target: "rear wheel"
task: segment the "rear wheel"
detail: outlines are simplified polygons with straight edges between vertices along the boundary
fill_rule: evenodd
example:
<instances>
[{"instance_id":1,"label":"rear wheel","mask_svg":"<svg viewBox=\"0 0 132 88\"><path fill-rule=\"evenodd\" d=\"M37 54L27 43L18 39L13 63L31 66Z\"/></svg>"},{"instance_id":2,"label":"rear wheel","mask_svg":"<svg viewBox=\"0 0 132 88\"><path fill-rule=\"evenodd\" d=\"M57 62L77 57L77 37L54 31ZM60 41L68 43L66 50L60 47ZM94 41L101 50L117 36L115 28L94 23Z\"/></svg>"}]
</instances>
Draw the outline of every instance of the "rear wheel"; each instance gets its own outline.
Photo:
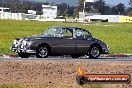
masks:
<instances>
[{"instance_id":1,"label":"rear wheel","mask_svg":"<svg viewBox=\"0 0 132 88\"><path fill-rule=\"evenodd\" d=\"M49 54L49 50L48 46L44 45L40 45L40 47L39 45L36 51L36 57L39 58L47 58Z\"/></svg>"},{"instance_id":2,"label":"rear wheel","mask_svg":"<svg viewBox=\"0 0 132 88\"><path fill-rule=\"evenodd\" d=\"M22 58L28 58L30 55L31 54L25 53L18 53L18 55Z\"/></svg>"},{"instance_id":3,"label":"rear wheel","mask_svg":"<svg viewBox=\"0 0 132 88\"><path fill-rule=\"evenodd\" d=\"M99 57L101 52L101 50L99 46L98 45L94 45L90 47L89 52L89 58L95 58L95 59Z\"/></svg>"}]
</instances>

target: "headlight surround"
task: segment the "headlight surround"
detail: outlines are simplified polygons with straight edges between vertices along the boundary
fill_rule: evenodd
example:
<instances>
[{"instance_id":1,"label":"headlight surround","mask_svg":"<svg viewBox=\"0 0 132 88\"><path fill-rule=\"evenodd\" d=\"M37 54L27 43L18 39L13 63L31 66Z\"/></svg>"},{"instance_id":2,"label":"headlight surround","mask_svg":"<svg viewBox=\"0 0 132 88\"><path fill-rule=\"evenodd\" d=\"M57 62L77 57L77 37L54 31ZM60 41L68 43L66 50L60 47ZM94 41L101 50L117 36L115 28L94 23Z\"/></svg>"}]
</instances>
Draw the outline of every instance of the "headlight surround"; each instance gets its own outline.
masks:
<instances>
[{"instance_id":1,"label":"headlight surround","mask_svg":"<svg viewBox=\"0 0 132 88\"><path fill-rule=\"evenodd\" d=\"M23 46L29 47L32 43L32 41L29 41L23 40L22 43Z\"/></svg>"},{"instance_id":2,"label":"headlight surround","mask_svg":"<svg viewBox=\"0 0 132 88\"><path fill-rule=\"evenodd\" d=\"M14 39L13 44L17 44L17 40L15 40Z\"/></svg>"},{"instance_id":3,"label":"headlight surround","mask_svg":"<svg viewBox=\"0 0 132 88\"><path fill-rule=\"evenodd\" d=\"M110 48L108 44L106 44L109 51Z\"/></svg>"},{"instance_id":4,"label":"headlight surround","mask_svg":"<svg viewBox=\"0 0 132 88\"><path fill-rule=\"evenodd\" d=\"M27 45L27 41L23 40L22 43L22 45L25 45L23 46Z\"/></svg>"}]
</instances>

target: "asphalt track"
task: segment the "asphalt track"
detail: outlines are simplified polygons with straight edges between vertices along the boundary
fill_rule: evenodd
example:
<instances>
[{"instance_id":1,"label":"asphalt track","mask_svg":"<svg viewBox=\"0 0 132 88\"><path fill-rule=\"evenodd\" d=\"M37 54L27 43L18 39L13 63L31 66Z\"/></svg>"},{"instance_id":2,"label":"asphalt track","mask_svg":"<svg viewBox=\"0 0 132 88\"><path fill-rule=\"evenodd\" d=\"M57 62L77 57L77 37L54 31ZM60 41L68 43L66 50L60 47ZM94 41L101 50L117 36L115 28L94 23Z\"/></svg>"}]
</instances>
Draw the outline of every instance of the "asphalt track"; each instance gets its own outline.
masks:
<instances>
[{"instance_id":1,"label":"asphalt track","mask_svg":"<svg viewBox=\"0 0 132 88\"><path fill-rule=\"evenodd\" d=\"M117 61L124 62L122 61L128 62L132 62L132 56L130 57L101 57L97 59L93 59L86 57L75 58L67 57L59 56L61 57L53 57L43 58L39 58L31 57L27 58L13 57L0 57L0 60L63 60L61 61L66 60L72 60L70 61L74 60L73 61L75 60L80 61L78 60L92 61Z\"/></svg>"}]
</instances>

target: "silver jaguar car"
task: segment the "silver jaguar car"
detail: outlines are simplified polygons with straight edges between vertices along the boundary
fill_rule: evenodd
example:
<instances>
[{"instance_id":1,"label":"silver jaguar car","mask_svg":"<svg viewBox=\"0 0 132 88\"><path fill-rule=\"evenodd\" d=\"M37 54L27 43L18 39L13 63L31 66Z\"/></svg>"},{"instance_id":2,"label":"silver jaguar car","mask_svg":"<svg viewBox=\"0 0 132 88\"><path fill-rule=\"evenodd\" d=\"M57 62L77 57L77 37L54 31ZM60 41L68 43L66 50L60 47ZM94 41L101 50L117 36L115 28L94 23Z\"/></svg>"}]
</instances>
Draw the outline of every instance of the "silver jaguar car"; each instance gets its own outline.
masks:
<instances>
[{"instance_id":1,"label":"silver jaguar car","mask_svg":"<svg viewBox=\"0 0 132 88\"><path fill-rule=\"evenodd\" d=\"M60 26L58 27L52 27L48 28L45 32L39 35L32 36L23 38L16 38L13 43L11 47L11 51L15 52L22 58L27 58L31 55L36 55L37 58L46 58L49 56L70 55L73 58L80 58L78 57L87 55L91 58L97 58L101 55L99 54L107 54L109 50L108 47L108 45L102 41L96 38L92 37L91 33L87 30L82 28L74 27Z\"/></svg>"}]
</instances>

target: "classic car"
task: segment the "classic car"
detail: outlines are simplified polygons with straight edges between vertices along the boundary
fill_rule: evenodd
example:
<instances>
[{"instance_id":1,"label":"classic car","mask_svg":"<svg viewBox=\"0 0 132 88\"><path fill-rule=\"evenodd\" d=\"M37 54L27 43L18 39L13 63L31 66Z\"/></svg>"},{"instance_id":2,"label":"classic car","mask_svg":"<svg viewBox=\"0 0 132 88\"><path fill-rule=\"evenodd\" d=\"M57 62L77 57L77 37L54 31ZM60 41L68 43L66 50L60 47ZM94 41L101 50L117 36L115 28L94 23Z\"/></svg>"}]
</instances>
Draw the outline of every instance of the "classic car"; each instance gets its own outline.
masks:
<instances>
[{"instance_id":1,"label":"classic car","mask_svg":"<svg viewBox=\"0 0 132 88\"><path fill-rule=\"evenodd\" d=\"M27 58L31 55L35 55L38 58L46 58L49 56L69 55L73 58L78 58L81 56L83 56L88 55L90 59L91 58L97 58L101 55L99 54L107 54L109 50L109 48L107 44L102 41L98 39L93 37L89 31L83 28L73 27L62 26L58 26L56 27L49 27L44 33L37 35L21 38L16 38L13 42L12 46L11 47L11 51L18 53L18 55L22 58Z\"/></svg>"}]
</instances>

